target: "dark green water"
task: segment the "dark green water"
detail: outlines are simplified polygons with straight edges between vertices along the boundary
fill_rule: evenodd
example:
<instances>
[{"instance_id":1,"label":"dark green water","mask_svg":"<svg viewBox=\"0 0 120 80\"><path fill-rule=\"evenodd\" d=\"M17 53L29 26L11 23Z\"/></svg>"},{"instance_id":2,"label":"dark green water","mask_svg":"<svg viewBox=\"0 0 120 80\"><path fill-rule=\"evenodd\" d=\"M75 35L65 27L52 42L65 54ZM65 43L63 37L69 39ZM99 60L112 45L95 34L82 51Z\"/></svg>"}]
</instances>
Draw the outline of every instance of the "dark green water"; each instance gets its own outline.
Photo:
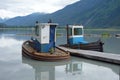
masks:
<instances>
[{"instance_id":1,"label":"dark green water","mask_svg":"<svg viewBox=\"0 0 120 80\"><path fill-rule=\"evenodd\" d=\"M118 65L111 64L87 59L72 57L68 61L56 62L45 62L32 60L21 55L21 46L24 41L30 39L30 35L32 32L32 30L0 30L0 80L120 80L120 66ZM120 52L120 38L110 37L103 37L105 38L93 36L92 37L87 36L84 38L88 41L95 41L101 38L102 42L103 40L105 44L105 49L103 49L107 52L110 52L114 54L119 54ZM57 41L56 45L66 43L66 40L65 31L61 30L56 31L60 34L61 34L61 36L57 36ZM102 32L101 33L97 31L95 34L97 33L101 34ZM87 31L86 34L92 32ZM112 32L110 33L114 33L116 32Z\"/></svg>"}]
</instances>

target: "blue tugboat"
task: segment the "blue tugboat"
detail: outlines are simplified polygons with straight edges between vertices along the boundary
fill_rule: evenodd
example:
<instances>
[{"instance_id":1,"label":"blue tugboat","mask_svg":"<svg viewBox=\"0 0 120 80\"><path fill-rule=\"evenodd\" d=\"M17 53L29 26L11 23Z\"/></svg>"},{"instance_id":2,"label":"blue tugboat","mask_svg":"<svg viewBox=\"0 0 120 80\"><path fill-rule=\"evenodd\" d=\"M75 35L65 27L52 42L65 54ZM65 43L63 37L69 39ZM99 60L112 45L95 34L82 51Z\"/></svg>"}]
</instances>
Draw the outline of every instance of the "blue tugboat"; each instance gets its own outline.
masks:
<instances>
[{"instance_id":1,"label":"blue tugboat","mask_svg":"<svg viewBox=\"0 0 120 80\"><path fill-rule=\"evenodd\" d=\"M84 30L82 25L67 25L67 44L61 45L62 46L75 49L91 50L96 51L103 52L103 42L100 40L99 40L95 42L88 43L88 42L84 40Z\"/></svg>"},{"instance_id":2,"label":"blue tugboat","mask_svg":"<svg viewBox=\"0 0 120 80\"><path fill-rule=\"evenodd\" d=\"M56 36L56 26L59 24L48 22L50 23L40 23L36 22L35 31L34 36L30 39L32 40L25 41L22 46L22 54L25 56L29 57L33 59L47 61L56 61L61 60L68 59L70 58L70 54L67 52L60 49L56 47L55 48Z\"/></svg>"}]
</instances>

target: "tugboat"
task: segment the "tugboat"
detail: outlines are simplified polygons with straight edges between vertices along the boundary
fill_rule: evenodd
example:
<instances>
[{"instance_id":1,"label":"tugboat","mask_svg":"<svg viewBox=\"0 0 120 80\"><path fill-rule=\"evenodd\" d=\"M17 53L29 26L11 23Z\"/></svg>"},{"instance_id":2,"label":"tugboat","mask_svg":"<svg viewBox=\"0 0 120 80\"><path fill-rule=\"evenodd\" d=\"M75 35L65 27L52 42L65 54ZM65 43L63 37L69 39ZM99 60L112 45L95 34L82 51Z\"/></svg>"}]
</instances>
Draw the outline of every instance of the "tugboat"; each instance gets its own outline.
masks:
<instances>
[{"instance_id":1,"label":"tugboat","mask_svg":"<svg viewBox=\"0 0 120 80\"><path fill-rule=\"evenodd\" d=\"M61 49L55 46L56 38L56 26L59 24L55 23L50 23L52 22L46 23L38 23L38 21L36 21L35 31L34 36L30 39L32 40L28 40L23 43L22 48L22 55L25 56L29 57L36 60L49 61L56 61L68 59L70 58L70 56L69 52L61 50Z\"/></svg>"},{"instance_id":2,"label":"tugboat","mask_svg":"<svg viewBox=\"0 0 120 80\"><path fill-rule=\"evenodd\" d=\"M59 45L61 46L70 48L74 49L78 49L89 50L103 52L103 45L104 43L100 40L99 40L95 42L88 43L88 42L84 40L84 30L82 25L67 25L67 44Z\"/></svg>"}]
</instances>

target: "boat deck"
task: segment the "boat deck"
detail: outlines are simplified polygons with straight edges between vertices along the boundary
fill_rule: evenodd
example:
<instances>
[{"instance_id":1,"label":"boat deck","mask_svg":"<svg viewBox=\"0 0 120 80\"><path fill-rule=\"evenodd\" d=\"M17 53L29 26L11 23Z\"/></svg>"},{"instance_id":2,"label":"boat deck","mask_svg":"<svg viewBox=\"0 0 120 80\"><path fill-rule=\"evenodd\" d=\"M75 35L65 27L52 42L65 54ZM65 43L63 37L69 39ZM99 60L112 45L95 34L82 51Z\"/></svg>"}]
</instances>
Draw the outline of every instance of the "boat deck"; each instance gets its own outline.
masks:
<instances>
[{"instance_id":1,"label":"boat deck","mask_svg":"<svg viewBox=\"0 0 120 80\"><path fill-rule=\"evenodd\" d=\"M71 55L74 56L87 58L101 61L112 63L116 64L120 64L120 55L118 54L107 53L94 51L84 50L76 49L72 49L64 47L58 46L58 48L59 48L66 51L70 52Z\"/></svg>"},{"instance_id":2,"label":"boat deck","mask_svg":"<svg viewBox=\"0 0 120 80\"><path fill-rule=\"evenodd\" d=\"M38 52L32 47L30 45L30 41L25 41L22 46L22 55L28 57L29 57L36 60L47 61L56 61L65 60L70 58L70 56L69 52L64 51L57 48L55 48L55 51L51 53L49 51L48 53Z\"/></svg>"},{"instance_id":3,"label":"boat deck","mask_svg":"<svg viewBox=\"0 0 120 80\"><path fill-rule=\"evenodd\" d=\"M56 48L55 47L55 52L52 54L51 55L48 51L48 53L44 53L42 52L40 53L35 50L31 47L32 46L27 45L22 46L28 51L29 51L29 53L35 54L39 56L39 55L46 56L62 56L66 55L66 52L63 52Z\"/></svg>"}]
</instances>

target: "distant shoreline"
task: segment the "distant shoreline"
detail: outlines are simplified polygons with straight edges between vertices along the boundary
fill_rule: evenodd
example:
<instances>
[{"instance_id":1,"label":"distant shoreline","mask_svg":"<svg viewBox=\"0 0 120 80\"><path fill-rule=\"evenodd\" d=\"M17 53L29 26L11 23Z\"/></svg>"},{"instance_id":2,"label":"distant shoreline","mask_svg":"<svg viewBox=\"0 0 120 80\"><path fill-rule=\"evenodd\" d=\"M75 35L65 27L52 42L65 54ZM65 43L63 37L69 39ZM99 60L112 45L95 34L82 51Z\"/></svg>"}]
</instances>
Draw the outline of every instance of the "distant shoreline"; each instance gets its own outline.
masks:
<instances>
[{"instance_id":1,"label":"distant shoreline","mask_svg":"<svg viewBox=\"0 0 120 80\"><path fill-rule=\"evenodd\" d=\"M94 28L96 29L89 28L85 28L84 30L97 31L120 31L120 28ZM0 28L0 30L33 30L35 28L33 27L11 27L7 28L9 27L5 28L1 27L3 28ZM63 29L64 31L65 27L61 27L63 28L59 27L56 29L61 30Z\"/></svg>"}]
</instances>

